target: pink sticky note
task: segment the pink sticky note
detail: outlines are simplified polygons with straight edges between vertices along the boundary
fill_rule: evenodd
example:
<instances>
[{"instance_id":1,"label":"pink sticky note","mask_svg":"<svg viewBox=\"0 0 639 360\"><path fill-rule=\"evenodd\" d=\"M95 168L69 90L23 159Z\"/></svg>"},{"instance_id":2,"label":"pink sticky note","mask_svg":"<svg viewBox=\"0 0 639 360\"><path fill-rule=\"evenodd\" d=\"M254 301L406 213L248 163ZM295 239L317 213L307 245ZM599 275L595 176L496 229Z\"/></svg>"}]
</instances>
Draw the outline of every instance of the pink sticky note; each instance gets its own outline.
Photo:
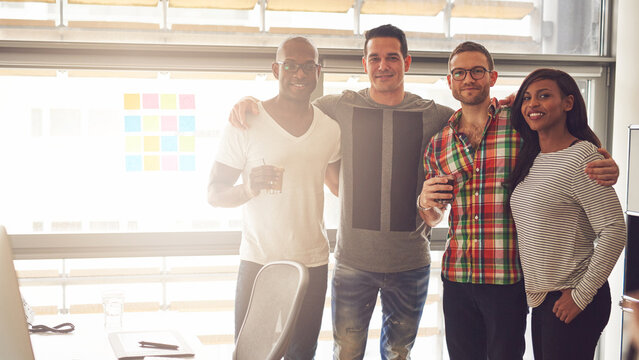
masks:
<instances>
[{"instance_id":1,"label":"pink sticky note","mask_svg":"<svg viewBox=\"0 0 639 360\"><path fill-rule=\"evenodd\" d=\"M165 171L177 171L178 169L178 159L177 155L168 155L162 157L162 170Z\"/></svg>"},{"instance_id":2,"label":"pink sticky note","mask_svg":"<svg viewBox=\"0 0 639 360\"><path fill-rule=\"evenodd\" d=\"M195 107L195 98L194 94L180 94L179 97L180 105L180 109L194 109Z\"/></svg>"},{"instance_id":3,"label":"pink sticky note","mask_svg":"<svg viewBox=\"0 0 639 360\"><path fill-rule=\"evenodd\" d=\"M143 108L146 109L158 109L159 107L159 95L157 94L143 94L143 100L142 98Z\"/></svg>"},{"instance_id":4,"label":"pink sticky note","mask_svg":"<svg viewBox=\"0 0 639 360\"><path fill-rule=\"evenodd\" d=\"M162 116L161 119L161 130L164 131L177 131L178 127L177 126L177 117L175 116Z\"/></svg>"}]
</instances>

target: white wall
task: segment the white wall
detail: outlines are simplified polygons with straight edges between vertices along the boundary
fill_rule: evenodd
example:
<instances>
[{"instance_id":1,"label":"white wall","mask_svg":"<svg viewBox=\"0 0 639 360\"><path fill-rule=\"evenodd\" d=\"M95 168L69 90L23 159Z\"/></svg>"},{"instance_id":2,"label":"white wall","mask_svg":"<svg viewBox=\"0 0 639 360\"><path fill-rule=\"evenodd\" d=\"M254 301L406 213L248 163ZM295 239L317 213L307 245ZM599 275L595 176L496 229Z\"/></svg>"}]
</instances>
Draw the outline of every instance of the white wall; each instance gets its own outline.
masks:
<instances>
[{"instance_id":1,"label":"white wall","mask_svg":"<svg viewBox=\"0 0 639 360\"><path fill-rule=\"evenodd\" d=\"M636 60L639 56L639 42L636 37L639 32L639 23L636 18L639 13L639 1L633 0L617 0L613 22L616 18L615 35L616 44L613 52L616 56L616 67L615 88L613 137L609 149L620 168L620 178L615 188L625 211L626 206L628 135L628 126L632 124L639 124L635 109L636 103L636 97L639 92L639 73ZM622 257L611 275L610 280L612 295L612 314L603 339L604 350L602 359L620 359L621 323L621 312L617 304L623 290L623 253Z\"/></svg>"}]
</instances>

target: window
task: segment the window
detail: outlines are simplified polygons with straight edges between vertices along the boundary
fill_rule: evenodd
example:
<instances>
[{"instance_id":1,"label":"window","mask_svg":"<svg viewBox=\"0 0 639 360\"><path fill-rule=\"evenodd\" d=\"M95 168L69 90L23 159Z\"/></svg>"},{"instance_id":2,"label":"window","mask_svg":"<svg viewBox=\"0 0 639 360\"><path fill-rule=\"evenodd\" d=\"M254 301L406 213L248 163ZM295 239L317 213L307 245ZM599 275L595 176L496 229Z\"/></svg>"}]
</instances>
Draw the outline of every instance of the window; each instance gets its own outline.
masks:
<instances>
[{"instance_id":1,"label":"window","mask_svg":"<svg viewBox=\"0 0 639 360\"><path fill-rule=\"evenodd\" d=\"M482 41L493 53L607 55L606 20L603 16L608 13L609 1L597 0L438 0L434 1L390 0L311 1L279 0L260 1L252 0L211 2L198 0L44 0L22 1L0 1L0 26L7 39L58 41L110 42L265 46L276 46L290 34L304 34L312 36L319 47L357 49L361 47L363 33L368 29L387 23L395 24L405 30L412 50L429 51L449 51L462 40Z\"/></svg>"},{"instance_id":2,"label":"window","mask_svg":"<svg viewBox=\"0 0 639 360\"><path fill-rule=\"evenodd\" d=\"M183 317L230 325L241 217L240 209L214 209L206 203L206 184L216 145L233 102L248 94L264 100L277 93L277 84L269 73L275 46L292 33L307 33L320 48L324 75L318 86L318 95L369 87L361 66L362 31L386 22L398 24L407 31L413 63L406 77L406 90L457 109L445 80L447 52L465 38L482 42L494 53L500 77L491 94L499 98L516 91L526 73L545 65L564 69L577 78L587 101L592 126L604 143L607 136L609 69L615 60L603 57L566 55L605 55L601 16L606 2L534 0L528 1L428 1L442 8L409 13L395 2L371 0L353 2L346 11L334 10L319 13L306 9L284 10L262 9L257 1L248 1L248 8L204 8L203 1L159 1L147 7L66 2L26 2L0 1L0 32L7 41L0 41L0 162L6 175L0 181L0 218L13 237L22 290L40 316L68 312L100 317L100 292L113 287L126 290L127 314L159 311L192 312ZM413 356L444 358L438 263L442 253L434 250L430 294ZM220 359L232 352L232 328L196 330L202 342L220 348ZM326 309L317 358L327 358L331 352L330 318ZM373 359L378 353L379 308L373 316L368 354ZM338 221L336 197L326 195L326 227L334 228ZM433 250L443 249L446 231L445 222L433 234ZM497 19L509 8L520 9L522 17ZM131 28L131 24L154 24L153 28ZM465 14L460 9L484 6ZM508 37L500 32L508 27Z\"/></svg>"},{"instance_id":3,"label":"window","mask_svg":"<svg viewBox=\"0 0 639 360\"><path fill-rule=\"evenodd\" d=\"M278 90L272 75L254 73L206 73L194 78L194 74L143 72L44 71L37 76L19 75L19 71L9 72L2 76L0 127L2 131L3 162L21 175L3 178L2 198L13 207L4 207L0 214L5 224L13 233L179 231L240 229L241 215L238 209L213 209L206 201L207 182L218 140L227 122L230 106L244 95L252 95L261 99L272 97Z\"/></svg>"}]
</instances>

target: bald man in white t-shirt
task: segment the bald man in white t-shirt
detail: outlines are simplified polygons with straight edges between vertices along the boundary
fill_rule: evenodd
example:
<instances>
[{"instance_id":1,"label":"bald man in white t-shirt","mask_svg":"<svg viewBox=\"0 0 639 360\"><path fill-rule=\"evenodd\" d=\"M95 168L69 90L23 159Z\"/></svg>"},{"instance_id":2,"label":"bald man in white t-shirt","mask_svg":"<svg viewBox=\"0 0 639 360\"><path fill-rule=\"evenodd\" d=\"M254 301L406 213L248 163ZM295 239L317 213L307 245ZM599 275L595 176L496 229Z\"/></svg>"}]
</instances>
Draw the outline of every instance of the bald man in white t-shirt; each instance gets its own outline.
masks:
<instances>
[{"instance_id":1,"label":"bald man in white t-shirt","mask_svg":"<svg viewBox=\"0 0 639 360\"><path fill-rule=\"evenodd\" d=\"M304 37L295 37L287 40L279 47L271 70L279 82L279 94L272 99L259 103L259 113L248 118L249 130L236 129L229 125L225 130L210 176L207 201L213 206L232 207L243 205L243 229L235 304L235 334L236 338L244 319L253 283L259 269L266 263L279 260L293 260L308 266L311 281L285 359L314 359L326 295L329 247L323 220L324 182L336 196L340 161L340 132L339 125L310 103L310 96L317 84L320 68L317 49ZM241 174L243 182L235 184Z\"/></svg>"}]
</instances>

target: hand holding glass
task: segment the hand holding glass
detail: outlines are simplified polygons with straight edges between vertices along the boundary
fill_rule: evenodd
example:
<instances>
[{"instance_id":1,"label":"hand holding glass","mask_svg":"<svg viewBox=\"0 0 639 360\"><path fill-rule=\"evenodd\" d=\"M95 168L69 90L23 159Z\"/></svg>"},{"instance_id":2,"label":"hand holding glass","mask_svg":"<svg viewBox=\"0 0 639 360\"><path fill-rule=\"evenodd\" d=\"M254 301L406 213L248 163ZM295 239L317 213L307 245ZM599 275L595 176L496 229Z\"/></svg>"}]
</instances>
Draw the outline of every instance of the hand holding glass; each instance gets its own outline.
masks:
<instances>
[{"instance_id":1,"label":"hand holding glass","mask_svg":"<svg viewBox=\"0 0 639 360\"><path fill-rule=\"evenodd\" d=\"M436 177L440 178L444 178L448 180L445 184L443 181L440 185L447 185L451 186L450 190L439 190L435 192L445 194L450 194L451 196L450 198L444 199L437 199L436 201L442 204L452 204L454 197L454 187L455 181L453 176L451 175L439 175Z\"/></svg>"},{"instance_id":2,"label":"hand holding glass","mask_svg":"<svg viewBox=\"0 0 639 360\"><path fill-rule=\"evenodd\" d=\"M250 178L250 185L253 192L257 194L259 191L263 190L268 194L280 194L282 191L284 169L280 167L272 165L264 165L253 168L251 171Z\"/></svg>"}]
</instances>

